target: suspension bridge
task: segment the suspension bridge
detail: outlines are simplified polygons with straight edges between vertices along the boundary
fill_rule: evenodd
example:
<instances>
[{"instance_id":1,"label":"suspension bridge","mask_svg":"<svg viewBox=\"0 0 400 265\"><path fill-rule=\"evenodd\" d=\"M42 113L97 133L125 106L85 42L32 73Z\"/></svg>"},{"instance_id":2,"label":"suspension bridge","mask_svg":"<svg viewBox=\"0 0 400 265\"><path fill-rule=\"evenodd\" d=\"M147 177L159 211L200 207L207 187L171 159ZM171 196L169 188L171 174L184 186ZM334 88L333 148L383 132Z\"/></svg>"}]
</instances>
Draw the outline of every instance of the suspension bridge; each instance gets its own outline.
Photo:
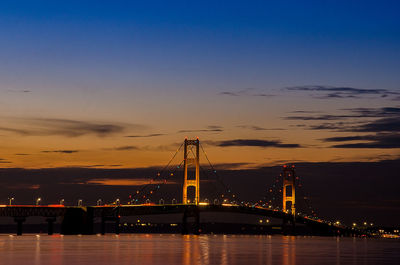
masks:
<instances>
[{"instance_id":1,"label":"suspension bridge","mask_svg":"<svg viewBox=\"0 0 400 265\"><path fill-rule=\"evenodd\" d=\"M302 187L293 165L284 165L281 173L274 181L271 187L267 188L265 197L252 203L239 200L237 193L235 193L225 184L212 164L198 138L196 139L185 139L165 167L155 174L154 178L150 178L148 184L142 186L130 195L127 203L121 203L119 199L111 204L104 204L99 200L95 206L83 206L81 201L77 206L65 206L61 200L60 204L46 205L40 205L38 200L35 205L10 205L0 205L0 217L12 217L17 227L17 235L22 235L24 222L30 217L43 217L48 225L48 234L53 234L53 226L57 219L61 217L61 234L94 234L94 222L99 221L101 225L101 235L106 233L106 224L112 222L115 226L114 232L119 234L121 218L132 216L174 214L182 215L181 230L182 234L192 233L197 234L201 233L200 224L200 215L204 213L227 213L253 215L270 218L275 218L282 221L282 233L289 234L296 234L296 227L300 226L307 227L310 234L344 235L365 233L352 228L344 226L339 223L324 220L317 217L306 196L296 196L299 192L303 193ZM182 196L181 200L173 199L168 203L161 198L157 203L152 202L152 198L179 170L183 171ZM202 198L200 191L200 175L210 178L209 171L213 176L213 181L208 181L215 186L217 196L213 199ZM306 214L298 211L295 204L302 198L310 212ZM200 152L204 155L208 164L207 170L200 163ZM183 148L183 159L176 164L172 163Z\"/></svg>"}]
</instances>

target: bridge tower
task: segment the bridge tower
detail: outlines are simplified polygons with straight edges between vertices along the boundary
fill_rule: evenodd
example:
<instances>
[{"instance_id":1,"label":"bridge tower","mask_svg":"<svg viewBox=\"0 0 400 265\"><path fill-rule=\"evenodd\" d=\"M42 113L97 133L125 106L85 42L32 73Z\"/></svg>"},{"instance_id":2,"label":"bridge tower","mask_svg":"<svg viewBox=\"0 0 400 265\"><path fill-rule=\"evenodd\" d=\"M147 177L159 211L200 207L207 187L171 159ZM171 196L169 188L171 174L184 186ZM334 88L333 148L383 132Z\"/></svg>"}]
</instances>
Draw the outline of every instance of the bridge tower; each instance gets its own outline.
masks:
<instances>
[{"instance_id":1,"label":"bridge tower","mask_svg":"<svg viewBox=\"0 0 400 265\"><path fill-rule=\"evenodd\" d=\"M198 205L200 198L200 190L199 159L199 139L193 140L188 140L186 137L184 144L184 172L183 195L183 204L187 204L192 203ZM188 187L195 187L195 197L193 202L189 202L187 194ZM195 176L189 178L188 173L188 166L195 166ZM191 147L195 148L194 153Z\"/></svg>"},{"instance_id":2,"label":"bridge tower","mask_svg":"<svg viewBox=\"0 0 400 265\"><path fill-rule=\"evenodd\" d=\"M283 168L283 211L286 211L285 212L290 209L290 211L294 216L295 214L295 182L296 176L295 172L294 165L290 166L284 165Z\"/></svg>"}]
</instances>

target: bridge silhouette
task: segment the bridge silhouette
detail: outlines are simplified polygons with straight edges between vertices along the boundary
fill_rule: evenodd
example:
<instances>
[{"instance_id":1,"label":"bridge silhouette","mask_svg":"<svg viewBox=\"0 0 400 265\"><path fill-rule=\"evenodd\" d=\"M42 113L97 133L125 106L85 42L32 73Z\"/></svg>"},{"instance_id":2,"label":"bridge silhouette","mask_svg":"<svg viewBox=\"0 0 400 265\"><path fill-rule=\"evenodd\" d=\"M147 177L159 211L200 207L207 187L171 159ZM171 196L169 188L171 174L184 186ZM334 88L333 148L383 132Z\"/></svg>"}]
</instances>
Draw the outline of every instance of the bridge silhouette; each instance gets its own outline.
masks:
<instances>
[{"instance_id":1,"label":"bridge silhouette","mask_svg":"<svg viewBox=\"0 0 400 265\"><path fill-rule=\"evenodd\" d=\"M270 218L276 218L282 220L282 233L289 234L295 234L299 225L308 228L309 234L341 235L360 234L365 233L351 227L347 227L337 222L332 222L317 218L315 214L307 215L296 211L296 182L297 178L295 169L293 165L284 165L280 176L282 185L277 185L278 179L268 191L272 194L277 188L282 195L281 207L273 207L272 202L277 198L265 198L254 203L239 201L236 194L231 191L219 178L215 169L208 158L198 138L193 140L186 139L177 150L165 168L146 184L136 191L127 204L123 204L118 200L109 205L102 205L101 201L92 206L83 206L81 200L78 206L65 206L62 201L56 205L39 205L39 200L33 205L10 205L0 205L0 217L12 217L17 226L17 235L22 235L23 225L27 218L36 216L44 217L48 225L48 234L53 234L53 226L57 219L61 216L61 234L93 234L95 220L101 219L101 233L106 234L106 223L115 223L115 233L119 234L121 217L148 215L182 214L181 230L182 234L192 233L197 234L201 233L200 224L200 214L205 213L235 213L260 216ZM171 204L166 204L162 198L157 203L152 203L149 197L157 191L167 182L166 174L172 177L174 173L166 172L172 161L183 148L183 161L176 168L183 168L182 200L179 204L174 198ZM203 152L211 168L226 191L227 195L223 194L217 199L211 202L207 199L202 200L200 196L200 150Z\"/></svg>"}]
</instances>

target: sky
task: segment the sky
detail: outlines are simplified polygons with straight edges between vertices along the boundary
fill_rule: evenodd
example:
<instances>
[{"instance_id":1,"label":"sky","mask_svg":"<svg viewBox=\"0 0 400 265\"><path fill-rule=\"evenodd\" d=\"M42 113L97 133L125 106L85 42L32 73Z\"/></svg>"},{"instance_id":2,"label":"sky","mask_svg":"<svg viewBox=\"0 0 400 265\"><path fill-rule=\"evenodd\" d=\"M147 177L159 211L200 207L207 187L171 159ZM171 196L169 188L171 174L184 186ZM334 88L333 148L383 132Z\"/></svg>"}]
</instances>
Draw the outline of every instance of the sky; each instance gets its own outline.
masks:
<instances>
[{"instance_id":1,"label":"sky","mask_svg":"<svg viewBox=\"0 0 400 265\"><path fill-rule=\"evenodd\" d=\"M0 1L0 168L32 170L65 168L130 169L159 167L166 164L185 138L199 138L213 164L229 169L251 170L291 163L372 163L399 160L400 96L400 3L394 1L139 1Z\"/></svg>"}]
</instances>

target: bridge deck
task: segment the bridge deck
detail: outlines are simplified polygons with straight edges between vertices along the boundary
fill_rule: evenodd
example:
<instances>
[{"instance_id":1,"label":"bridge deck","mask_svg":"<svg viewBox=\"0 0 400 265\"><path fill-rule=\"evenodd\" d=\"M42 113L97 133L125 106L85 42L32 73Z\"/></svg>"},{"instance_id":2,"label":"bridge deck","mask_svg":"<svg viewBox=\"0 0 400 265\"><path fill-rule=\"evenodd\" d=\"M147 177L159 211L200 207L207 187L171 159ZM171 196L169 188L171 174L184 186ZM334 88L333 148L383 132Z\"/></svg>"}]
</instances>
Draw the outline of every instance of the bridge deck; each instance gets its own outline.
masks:
<instances>
[{"instance_id":1,"label":"bridge deck","mask_svg":"<svg viewBox=\"0 0 400 265\"><path fill-rule=\"evenodd\" d=\"M23 205L0 205L0 217L28 217L32 216L55 217L64 216L69 209L73 209L85 212L91 209L93 217L117 217L143 215L172 214L184 213L185 211L212 212L221 212L238 213L263 216L288 220L294 220L292 215L281 211L255 206L245 206L229 204L215 205L211 204L205 205L192 205L176 204L154 205L142 204L144 205L121 205L89 206L85 207L56 205L43 206ZM296 222L310 225L331 226L341 229L345 228L345 227L312 219L304 216L296 215L295 220Z\"/></svg>"}]
</instances>

